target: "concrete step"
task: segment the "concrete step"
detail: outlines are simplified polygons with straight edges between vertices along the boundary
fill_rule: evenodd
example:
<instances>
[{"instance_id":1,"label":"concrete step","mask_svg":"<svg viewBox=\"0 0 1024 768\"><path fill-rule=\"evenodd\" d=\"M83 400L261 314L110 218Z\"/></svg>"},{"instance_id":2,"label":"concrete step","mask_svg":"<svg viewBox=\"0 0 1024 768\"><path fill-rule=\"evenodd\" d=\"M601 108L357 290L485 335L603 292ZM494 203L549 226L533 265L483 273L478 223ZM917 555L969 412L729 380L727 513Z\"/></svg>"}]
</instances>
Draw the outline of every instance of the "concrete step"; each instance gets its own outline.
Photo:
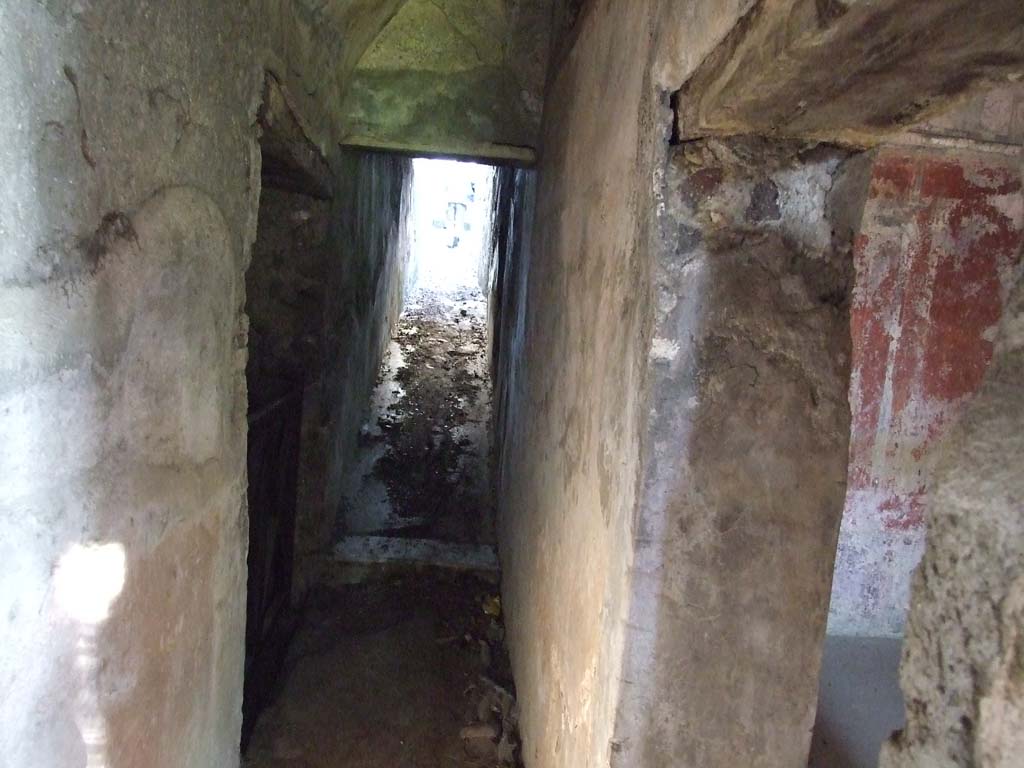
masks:
<instances>
[{"instance_id":1,"label":"concrete step","mask_svg":"<svg viewBox=\"0 0 1024 768\"><path fill-rule=\"evenodd\" d=\"M495 547L489 545L461 544L436 540L363 535L342 538L335 546L333 552L334 560L338 565L371 568L380 567L385 569L404 568L437 568L461 571L470 571L497 575L499 568Z\"/></svg>"}]
</instances>

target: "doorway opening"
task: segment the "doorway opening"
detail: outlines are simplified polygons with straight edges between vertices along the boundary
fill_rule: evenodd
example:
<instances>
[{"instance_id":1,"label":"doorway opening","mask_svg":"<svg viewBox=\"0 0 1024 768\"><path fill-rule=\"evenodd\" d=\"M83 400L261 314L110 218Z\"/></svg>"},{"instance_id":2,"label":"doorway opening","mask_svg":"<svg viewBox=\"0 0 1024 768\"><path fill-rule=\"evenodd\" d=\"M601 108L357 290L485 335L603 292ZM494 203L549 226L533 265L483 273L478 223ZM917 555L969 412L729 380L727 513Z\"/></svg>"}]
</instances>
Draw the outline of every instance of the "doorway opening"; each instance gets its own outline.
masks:
<instances>
[{"instance_id":1,"label":"doorway opening","mask_svg":"<svg viewBox=\"0 0 1024 768\"><path fill-rule=\"evenodd\" d=\"M412 165L412 195L408 218L410 245L403 310L392 334L361 436L360 465L348 474L338 522L341 550L348 562L373 564L381 559L422 561L442 566L462 562L493 568L494 527L490 480L491 385L488 361L487 318L491 232L492 167L450 160L416 159Z\"/></svg>"},{"instance_id":2,"label":"doorway opening","mask_svg":"<svg viewBox=\"0 0 1024 768\"><path fill-rule=\"evenodd\" d=\"M268 73L257 121L260 127L261 183L257 231L246 279L246 314L249 320L246 378L248 396L247 501L249 528L242 745L244 751L260 711L271 701L279 683L279 672L298 618L294 601L298 561L296 555L303 519L316 512L309 493L303 494L301 485L310 486L309 454L320 449L317 433L318 386L322 377L322 317L326 293L319 278L325 266L329 239L333 192L329 166L303 132L277 80Z\"/></svg>"},{"instance_id":3,"label":"doorway opening","mask_svg":"<svg viewBox=\"0 0 1024 768\"><path fill-rule=\"evenodd\" d=\"M367 290L349 293L377 315L382 335L364 348L380 348L376 380L366 391L361 420L352 424L352 451L346 452L342 440L325 439L325 514L334 524L315 575L295 609L298 619L267 706L257 720L245 753L248 768L268 768L299 763L334 768L436 765L470 768L518 765L515 692L505 642L499 583L492 467L492 331L504 255L497 230L509 220L498 212L503 169L465 162L346 150L338 198L342 207L337 246L341 252L380 251L383 257L368 259L367 279L376 280L378 300L366 300ZM351 381L361 376L354 345L334 326L345 313L332 309L336 300L329 289L318 312L324 320L323 338L340 337L338 348L325 340L322 397L326 404L360 391ZM398 286L400 301L387 298L389 282ZM342 455L335 493L332 467ZM329 361L336 353L349 355L343 364ZM306 506L300 491L298 518ZM347 382L330 371L344 370Z\"/></svg>"}]
</instances>

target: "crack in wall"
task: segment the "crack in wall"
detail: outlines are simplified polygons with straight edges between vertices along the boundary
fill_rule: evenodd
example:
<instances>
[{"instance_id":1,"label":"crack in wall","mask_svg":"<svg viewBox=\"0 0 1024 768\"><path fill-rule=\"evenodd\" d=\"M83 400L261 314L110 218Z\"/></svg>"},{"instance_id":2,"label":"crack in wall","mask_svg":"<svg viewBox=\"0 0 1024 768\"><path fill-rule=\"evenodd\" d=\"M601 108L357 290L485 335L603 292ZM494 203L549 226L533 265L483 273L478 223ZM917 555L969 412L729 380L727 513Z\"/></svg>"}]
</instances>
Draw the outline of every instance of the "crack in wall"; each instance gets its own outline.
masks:
<instances>
[{"instance_id":1,"label":"crack in wall","mask_svg":"<svg viewBox=\"0 0 1024 768\"><path fill-rule=\"evenodd\" d=\"M89 142L89 138L85 123L81 97L76 72L68 65L63 66L63 72L66 78L71 85L75 94L78 118L81 126L80 135L80 145L82 156L90 167L96 169L96 162L91 153Z\"/></svg>"}]
</instances>

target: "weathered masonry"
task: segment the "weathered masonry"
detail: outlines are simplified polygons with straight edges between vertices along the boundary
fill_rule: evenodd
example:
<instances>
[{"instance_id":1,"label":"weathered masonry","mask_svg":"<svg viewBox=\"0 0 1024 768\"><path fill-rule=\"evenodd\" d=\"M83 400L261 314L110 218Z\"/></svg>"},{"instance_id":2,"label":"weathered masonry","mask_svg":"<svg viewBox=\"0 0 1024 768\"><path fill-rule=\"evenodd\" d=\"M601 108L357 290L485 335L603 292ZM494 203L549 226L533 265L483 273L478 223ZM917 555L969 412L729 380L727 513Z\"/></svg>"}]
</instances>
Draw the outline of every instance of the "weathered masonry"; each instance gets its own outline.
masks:
<instances>
[{"instance_id":1,"label":"weathered masonry","mask_svg":"<svg viewBox=\"0 0 1024 768\"><path fill-rule=\"evenodd\" d=\"M247 0L0 0L0 598L0 753L11 768L238 767L244 718L265 705L310 591L332 577L345 474L358 460L369 398L405 299L412 156L458 157L497 164L487 278L501 603L519 711L520 757L526 768L794 767L808 764L825 636L903 639L901 678L906 717L900 732L868 749L885 766L1013 766L1024 752L1024 266L1024 5L1014 0Z\"/></svg>"}]
</instances>

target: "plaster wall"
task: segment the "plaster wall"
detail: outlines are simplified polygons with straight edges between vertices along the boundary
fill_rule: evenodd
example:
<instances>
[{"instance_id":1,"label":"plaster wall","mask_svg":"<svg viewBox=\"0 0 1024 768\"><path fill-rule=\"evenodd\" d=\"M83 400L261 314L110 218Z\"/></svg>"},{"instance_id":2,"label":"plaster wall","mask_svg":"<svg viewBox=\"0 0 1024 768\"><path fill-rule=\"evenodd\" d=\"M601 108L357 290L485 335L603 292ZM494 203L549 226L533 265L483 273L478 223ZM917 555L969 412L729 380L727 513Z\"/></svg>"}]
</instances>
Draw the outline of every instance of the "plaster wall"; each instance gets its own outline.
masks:
<instances>
[{"instance_id":1,"label":"plaster wall","mask_svg":"<svg viewBox=\"0 0 1024 768\"><path fill-rule=\"evenodd\" d=\"M0 605L2 609L0 751L11 768L88 765L174 767L236 766L241 718L247 524L245 508L246 320L244 276L256 230L260 177L256 116L267 68L278 70L315 145L329 147L338 128L332 93L346 70L346 53L338 47L336 20L319 18L305 3L129 2L53 2L0 4L0 170L7 181L0 190L0 499ZM353 252L339 251L334 287L343 321L332 326L348 370L328 373L352 382L327 413L333 436L354 431L353 404L372 378L386 316L394 316L397 282L385 262L395 253L393 225L350 226ZM363 222L380 199L401 200L401 172L377 173L377 189L363 205ZM336 172L364 179L375 172L327 151Z\"/></svg>"},{"instance_id":2,"label":"plaster wall","mask_svg":"<svg viewBox=\"0 0 1024 768\"><path fill-rule=\"evenodd\" d=\"M936 458L947 433L978 390L990 360L1004 305L1018 276L1024 209L1018 159L1010 155L931 147L881 149L873 161L871 182L854 254L857 276L852 310L853 364L850 398L853 411L849 481L832 594L829 632L842 635L901 636L909 601L911 575L922 554ZM1001 100L998 112L1012 118L1014 101ZM1003 138L1011 126L991 119L987 120ZM984 94L973 101L993 105L992 95ZM931 129L956 127L945 119Z\"/></svg>"},{"instance_id":3,"label":"plaster wall","mask_svg":"<svg viewBox=\"0 0 1024 768\"><path fill-rule=\"evenodd\" d=\"M687 49L695 64L717 41L700 26L675 24L682 18L702 18L724 35L739 13L738 4L597 1L558 8L554 61L546 89L532 236L527 247L506 265L500 322L496 388L500 455L499 465L500 537L509 641L521 708L524 760L530 768L607 766L623 747L616 734L630 606L642 429L646 421L645 386L653 308L651 248L656 167L662 162L673 122L659 76L685 77L678 51Z\"/></svg>"},{"instance_id":4,"label":"plaster wall","mask_svg":"<svg viewBox=\"0 0 1024 768\"><path fill-rule=\"evenodd\" d=\"M0 444L0 598L2 609L0 749L8 766L229 766L237 762L245 608L245 326L243 274L255 225L259 170L252 125L262 81L248 7L204 2L114 2L100 3L0 3L0 167L6 181L0 190Z\"/></svg>"},{"instance_id":5,"label":"plaster wall","mask_svg":"<svg viewBox=\"0 0 1024 768\"><path fill-rule=\"evenodd\" d=\"M409 262L411 236L409 211L412 203L412 160L406 157L343 149L337 171L341 209L337 211L338 237L341 248L324 275L328 296L324 321L325 356L322 418L327 429L326 458L328 465L324 501L326 514L320 521L319 546L326 544L340 506L345 473L355 454L360 427L365 419L382 358L402 308L405 270Z\"/></svg>"},{"instance_id":6,"label":"plaster wall","mask_svg":"<svg viewBox=\"0 0 1024 768\"><path fill-rule=\"evenodd\" d=\"M650 196L651 160L647 154L654 132L645 64L650 55L650 9L646 2L630 4L595 2L573 46L548 88L531 244L508 264L502 303L496 401L500 443L499 490L503 602L520 705L524 762L531 768L606 766L610 758L624 631L626 590L639 445L638 425L645 341L645 232L639 210Z\"/></svg>"}]
</instances>

